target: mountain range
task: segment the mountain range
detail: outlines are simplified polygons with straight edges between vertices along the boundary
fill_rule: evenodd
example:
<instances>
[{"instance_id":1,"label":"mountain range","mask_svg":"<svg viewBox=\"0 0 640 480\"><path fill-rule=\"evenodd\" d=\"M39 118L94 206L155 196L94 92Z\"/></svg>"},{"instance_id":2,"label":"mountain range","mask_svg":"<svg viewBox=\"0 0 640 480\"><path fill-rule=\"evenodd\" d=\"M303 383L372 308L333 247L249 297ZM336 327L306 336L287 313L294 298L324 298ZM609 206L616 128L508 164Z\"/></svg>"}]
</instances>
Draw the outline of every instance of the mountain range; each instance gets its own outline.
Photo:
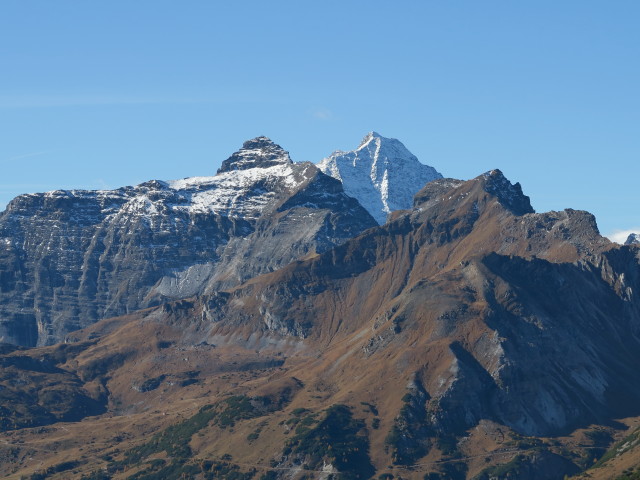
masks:
<instances>
[{"instance_id":1,"label":"mountain range","mask_svg":"<svg viewBox=\"0 0 640 480\"><path fill-rule=\"evenodd\" d=\"M217 175L166 182L153 180L137 186L103 191L59 191L18 196L0 216L0 339L6 342L29 346L50 344L64 340L66 334L105 318L223 287L230 287L258 274L278 268L294 260L326 250L377 224L359 203L345 194L339 182L325 175L310 163L293 163L286 151L264 136L245 142L242 148L222 163Z\"/></svg>"},{"instance_id":2,"label":"mountain range","mask_svg":"<svg viewBox=\"0 0 640 480\"><path fill-rule=\"evenodd\" d=\"M0 314L5 344L0 346L0 473L8 478L163 479L479 479L553 479L582 474L601 479L634 473L640 459L640 323L640 249L636 244L618 245L600 236L594 216L581 210L536 213L521 187L494 169L468 181L446 178L418 161L399 142L371 132L354 152L336 152L318 165L293 163L284 149L264 137L253 138L224 162L215 176L145 184L104 192L63 191L17 197L0 217Z\"/></svg>"}]
</instances>

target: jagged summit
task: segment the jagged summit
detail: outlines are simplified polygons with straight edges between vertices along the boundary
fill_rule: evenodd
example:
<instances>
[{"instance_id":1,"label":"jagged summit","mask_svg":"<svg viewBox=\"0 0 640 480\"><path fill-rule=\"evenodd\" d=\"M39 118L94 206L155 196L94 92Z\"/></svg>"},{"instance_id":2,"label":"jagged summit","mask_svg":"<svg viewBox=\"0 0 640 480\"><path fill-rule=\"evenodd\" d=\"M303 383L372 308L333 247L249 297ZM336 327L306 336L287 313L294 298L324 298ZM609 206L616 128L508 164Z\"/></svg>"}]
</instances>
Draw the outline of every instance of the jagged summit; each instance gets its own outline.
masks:
<instances>
[{"instance_id":1,"label":"jagged summit","mask_svg":"<svg viewBox=\"0 0 640 480\"><path fill-rule=\"evenodd\" d=\"M535 212L530 203L529 197L524 194L519 183L512 184L499 169L495 169L484 173L473 179L468 181L446 178L437 179L427 184L414 196L413 209L426 209L445 200L463 199L467 202L473 202L477 203L488 194L495 199L505 208L515 215L522 215Z\"/></svg>"},{"instance_id":2,"label":"jagged summit","mask_svg":"<svg viewBox=\"0 0 640 480\"><path fill-rule=\"evenodd\" d=\"M357 150L358 150L362 148L368 144L368 143L377 138L382 139L386 137L383 137L378 133L374 131L369 131L363 138L359 145ZM396 140L394 139L385 139L388 140Z\"/></svg>"},{"instance_id":3,"label":"jagged summit","mask_svg":"<svg viewBox=\"0 0 640 480\"><path fill-rule=\"evenodd\" d=\"M631 233L625 242L625 245L640 245L640 234L636 233Z\"/></svg>"},{"instance_id":4,"label":"jagged summit","mask_svg":"<svg viewBox=\"0 0 640 480\"><path fill-rule=\"evenodd\" d=\"M483 178L485 183L484 190L498 197L502 204L517 215L522 215L528 213L535 213L530 203L530 198L523 193L520 183L512 184L498 168L485 173L479 178Z\"/></svg>"},{"instance_id":5,"label":"jagged summit","mask_svg":"<svg viewBox=\"0 0 640 480\"><path fill-rule=\"evenodd\" d=\"M266 136L260 136L244 142L242 148L233 154L223 162L217 173L222 173L237 170L246 170L252 168L266 168L274 166L293 163L288 153L280 145L276 144Z\"/></svg>"},{"instance_id":6,"label":"jagged summit","mask_svg":"<svg viewBox=\"0 0 640 480\"><path fill-rule=\"evenodd\" d=\"M383 163L389 163L398 160L417 159L400 141L394 138L387 138L374 131L370 131L363 138L355 152L360 152L364 150L368 150L369 156L374 157L376 156L376 152L383 155L382 159ZM362 156L357 159L363 161L368 157ZM378 161L377 157L373 159Z\"/></svg>"},{"instance_id":7,"label":"jagged summit","mask_svg":"<svg viewBox=\"0 0 640 480\"><path fill-rule=\"evenodd\" d=\"M413 197L426 183L443 176L433 168L423 164L397 139L383 137L377 132L371 131L365 136L360 144L355 150L347 152L337 151L321 161L318 166L324 173L342 181L346 193L359 201L380 224L385 223L387 216L391 211L411 208Z\"/></svg>"}]
</instances>

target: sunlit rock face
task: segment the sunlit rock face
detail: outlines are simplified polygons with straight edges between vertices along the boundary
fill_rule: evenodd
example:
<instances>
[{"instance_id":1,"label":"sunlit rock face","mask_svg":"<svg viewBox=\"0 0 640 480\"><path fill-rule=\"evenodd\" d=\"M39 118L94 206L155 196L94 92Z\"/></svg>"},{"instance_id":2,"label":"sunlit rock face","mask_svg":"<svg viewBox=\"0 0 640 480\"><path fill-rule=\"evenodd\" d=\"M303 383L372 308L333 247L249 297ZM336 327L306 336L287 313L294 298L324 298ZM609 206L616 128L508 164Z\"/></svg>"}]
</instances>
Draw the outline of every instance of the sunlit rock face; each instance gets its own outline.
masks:
<instances>
[{"instance_id":1,"label":"sunlit rock face","mask_svg":"<svg viewBox=\"0 0 640 480\"><path fill-rule=\"evenodd\" d=\"M0 216L0 340L27 346L50 344L64 339L66 333L86 326L102 318L120 315L174 298L181 298L221 287L234 285L257 274L270 271L302 257L324 251L376 224L372 217L353 199L345 194L339 182L325 175L310 163L293 163L287 152L266 137L259 137L246 142L241 149L226 160L215 176L187 178L173 181L149 181L134 187L95 191L74 190L22 195L14 199Z\"/></svg>"}]
</instances>

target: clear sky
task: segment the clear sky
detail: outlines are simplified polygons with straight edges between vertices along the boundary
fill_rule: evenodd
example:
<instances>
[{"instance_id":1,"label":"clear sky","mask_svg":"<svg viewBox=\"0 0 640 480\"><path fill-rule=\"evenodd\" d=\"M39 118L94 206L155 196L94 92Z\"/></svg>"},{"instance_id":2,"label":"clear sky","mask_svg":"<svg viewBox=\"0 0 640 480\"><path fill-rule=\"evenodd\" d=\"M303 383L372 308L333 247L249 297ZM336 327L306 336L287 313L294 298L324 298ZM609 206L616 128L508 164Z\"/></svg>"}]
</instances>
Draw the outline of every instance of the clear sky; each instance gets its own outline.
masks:
<instances>
[{"instance_id":1,"label":"clear sky","mask_svg":"<svg viewBox=\"0 0 640 480\"><path fill-rule=\"evenodd\" d=\"M513 181L520 181L537 211L571 208L594 212L604 235L619 230L640 230L640 4L637 0L435 1L272 1L54 0L0 0L0 209L17 194L61 188L113 188L153 179L169 179L214 174L221 162L249 138L265 134L288 150L295 161L318 161L336 149L352 150L370 129L401 140L422 162L433 166L446 176L467 179L498 167Z\"/></svg>"}]
</instances>

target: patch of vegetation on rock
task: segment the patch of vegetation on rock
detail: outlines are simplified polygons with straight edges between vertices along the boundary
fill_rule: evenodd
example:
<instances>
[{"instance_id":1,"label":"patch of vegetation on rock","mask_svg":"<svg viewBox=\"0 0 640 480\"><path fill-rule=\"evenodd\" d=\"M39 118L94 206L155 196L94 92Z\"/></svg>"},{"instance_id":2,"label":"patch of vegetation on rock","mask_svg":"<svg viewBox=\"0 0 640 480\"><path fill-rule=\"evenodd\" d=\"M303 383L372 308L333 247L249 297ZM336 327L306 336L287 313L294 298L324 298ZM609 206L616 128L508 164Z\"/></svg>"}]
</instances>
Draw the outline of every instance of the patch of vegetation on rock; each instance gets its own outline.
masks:
<instances>
[{"instance_id":1,"label":"patch of vegetation on rock","mask_svg":"<svg viewBox=\"0 0 640 480\"><path fill-rule=\"evenodd\" d=\"M429 397L420 382L414 381L409 393L405 394L402 399L404 404L396 417L394 424L386 437L385 442L389 448L394 464L408 465L427 454L432 444L431 439L434 434L427 417L427 411L425 405Z\"/></svg>"},{"instance_id":2,"label":"patch of vegetation on rock","mask_svg":"<svg viewBox=\"0 0 640 480\"><path fill-rule=\"evenodd\" d=\"M632 433L616 443L597 461L593 467L596 468L603 466L609 460L618 455L622 454L640 444L640 427Z\"/></svg>"},{"instance_id":3,"label":"patch of vegetation on rock","mask_svg":"<svg viewBox=\"0 0 640 480\"><path fill-rule=\"evenodd\" d=\"M44 470L35 472L28 477L22 477L24 478L28 478L28 480L44 480L58 473L65 472L73 469L77 467L81 464L79 461L68 461L49 467Z\"/></svg>"},{"instance_id":4,"label":"patch of vegetation on rock","mask_svg":"<svg viewBox=\"0 0 640 480\"><path fill-rule=\"evenodd\" d=\"M640 480L640 466L633 468L629 468L624 471L623 471L622 475L618 476L615 480Z\"/></svg>"},{"instance_id":5,"label":"patch of vegetation on rock","mask_svg":"<svg viewBox=\"0 0 640 480\"><path fill-rule=\"evenodd\" d=\"M507 463L489 467L485 469L473 479L476 480L486 480L506 478L518 478L520 471L525 459L524 455L518 454Z\"/></svg>"},{"instance_id":6,"label":"patch of vegetation on rock","mask_svg":"<svg viewBox=\"0 0 640 480\"><path fill-rule=\"evenodd\" d=\"M254 478L256 474L256 470L251 470L243 473L238 465L225 461L218 461L206 460L196 461L174 460L169 463L159 463L153 464L141 471L127 478L127 480L176 480L191 479L214 480L250 480Z\"/></svg>"},{"instance_id":7,"label":"patch of vegetation on rock","mask_svg":"<svg viewBox=\"0 0 640 480\"><path fill-rule=\"evenodd\" d=\"M106 472L105 472L101 470L96 470L86 475L82 475L81 480L112 480L112 476Z\"/></svg>"},{"instance_id":8,"label":"patch of vegetation on rock","mask_svg":"<svg viewBox=\"0 0 640 480\"><path fill-rule=\"evenodd\" d=\"M573 475L579 471L578 467L570 461L544 448L537 448L526 454L518 454L508 462L504 464L492 466L485 469L472 480L493 480L512 479L531 480L551 478L561 478L565 476Z\"/></svg>"},{"instance_id":9,"label":"patch of vegetation on rock","mask_svg":"<svg viewBox=\"0 0 640 480\"><path fill-rule=\"evenodd\" d=\"M300 460L310 469L320 469L323 465L330 464L339 472L338 478L346 480L370 478L375 472L369 456L369 443L365 424L362 420L353 418L352 410L347 405L337 404L325 410L321 420L316 420L316 415L308 415L299 421L296 427L295 434L288 443L287 450L293 458Z\"/></svg>"},{"instance_id":10,"label":"patch of vegetation on rock","mask_svg":"<svg viewBox=\"0 0 640 480\"><path fill-rule=\"evenodd\" d=\"M265 397L250 398L243 395L236 395L221 401L223 408L216 418L215 423L222 428L233 427L236 421L253 418L262 415L267 412L266 407L271 401Z\"/></svg>"},{"instance_id":11,"label":"patch of vegetation on rock","mask_svg":"<svg viewBox=\"0 0 640 480\"><path fill-rule=\"evenodd\" d=\"M146 479L159 478L172 478L173 472L181 472L188 476L195 467L190 463L193 455L190 445L191 438L198 432L212 423L223 429L234 426L236 422L258 417L270 412L279 407L280 403L274 401L269 397L250 397L243 395L234 395L214 404L204 406L193 416L181 422L171 426L156 434L147 442L125 452L123 460L109 463L109 471L113 472L124 466L139 465L153 455L165 452L170 459L168 464L160 468L159 464L151 462L143 471L150 475L162 471L166 477L142 476L134 478ZM236 477L229 473L230 479L239 480L245 477ZM210 477L214 478L228 478L226 477ZM198 473L204 473L198 469Z\"/></svg>"},{"instance_id":12,"label":"patch of vegetation on rock","mask_svg":"<svg viewBox=\"0 0 640 480\"><path fill-rule=\"evenodd\" d=\"M134 448L125 453L125 460L122 462L127 465L136 464L155 453L166 452L170 457L185 458L191 457L192 453L189 443L193 435L202 429L215 417L217 413L214 405L208 405L200 409L198 413L180 423L171 426L159 433L153 436L149 442Z\"/></svg>"}]
</instances>

